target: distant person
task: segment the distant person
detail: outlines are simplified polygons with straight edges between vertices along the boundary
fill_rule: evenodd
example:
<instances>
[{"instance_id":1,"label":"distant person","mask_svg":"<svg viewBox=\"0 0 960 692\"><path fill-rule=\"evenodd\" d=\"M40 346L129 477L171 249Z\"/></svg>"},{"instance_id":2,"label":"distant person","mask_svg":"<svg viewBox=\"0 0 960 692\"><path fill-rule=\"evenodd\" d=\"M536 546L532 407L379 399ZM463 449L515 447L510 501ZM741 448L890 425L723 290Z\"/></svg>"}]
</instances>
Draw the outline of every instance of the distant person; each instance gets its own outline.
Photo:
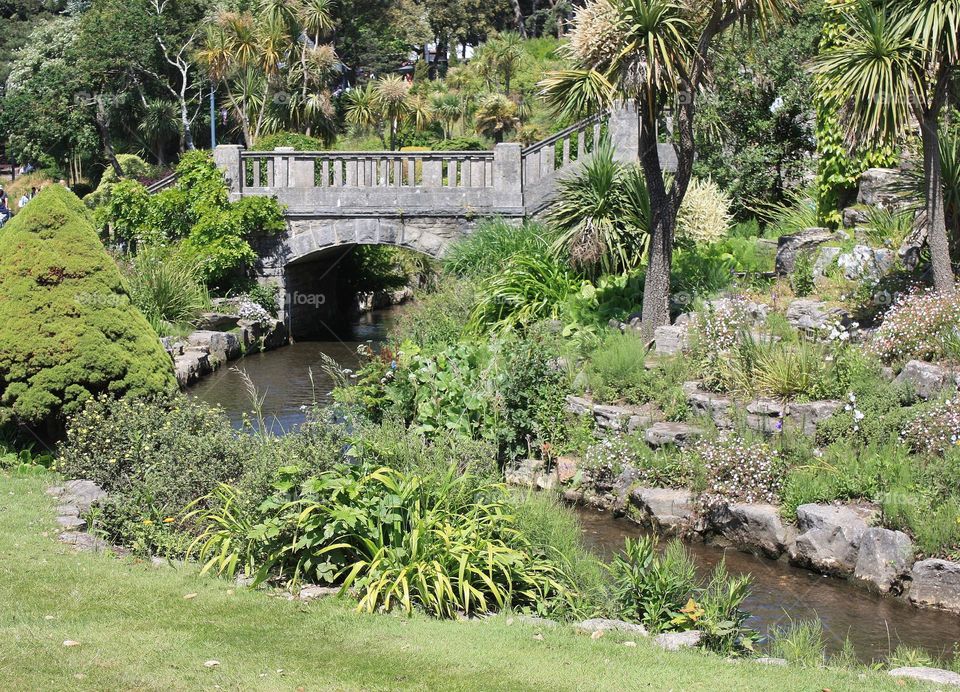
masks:
<instances>
[{"instance_id":1,"label":"distant person","mask_svg":"<svg viewBox=\"0 0 960 692\"><path fill-rule=\"evenodd\" d=\"M31 187L30 195L30 199L33 199L38 193L38 188L36 187Z\"/></svg>"},{"instance_id":2,"label":"distant person","mask_svg":"<svg viewBox=\"0 0 960 692\"><path fill-rule=\"evenodd\" d=\"M18 205L18 209L22 209L28 204L31 199L30 195L25 191L19 200Z\"/></svg>"},{"instance_id":3,"label":"distant person","mask_svg":"<svg viewBox=\"0 0 960 692\"><path fill-rule=\"evenodd\" d=\"M12 215L7 205L6 195L4 195L3 199L0 199L0 226L4 225L11 217Z\"/></svg>"},{"instance_id":4,"label":"distant person","mask_svg":"<svg viewBox=\"0 0 960 692\"><path fill-rule=\"evenodd\" d=\"M0 202L2 202L3 207L9 209L8 200L8 195L4 188L0 185Z\"/></svg>"}]
</instances>

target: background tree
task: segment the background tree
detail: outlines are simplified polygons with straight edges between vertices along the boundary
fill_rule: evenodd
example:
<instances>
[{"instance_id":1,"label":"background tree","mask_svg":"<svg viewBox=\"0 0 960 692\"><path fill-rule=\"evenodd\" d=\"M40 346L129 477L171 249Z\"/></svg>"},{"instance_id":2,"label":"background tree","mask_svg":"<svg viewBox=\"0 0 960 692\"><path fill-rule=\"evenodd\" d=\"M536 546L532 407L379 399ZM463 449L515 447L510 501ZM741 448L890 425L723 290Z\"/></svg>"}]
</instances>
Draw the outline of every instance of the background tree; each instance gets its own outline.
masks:
<instances>
[{"instance_id":1,"label":"background tree","mask_svg":"<svg viewBox=\"0 0 960 692\"><path fill-rule=\"evenodd\" d=\"M475 116L476 128L478 133L492 138L495 143L500 143L519 126L520 121L517 115L517 104L502 94L488 94L479 102Z\"/></svg>"},{"instance_id":2,"label":"background tree","mask_svg":"<svg viewBox=\"0 0 960 692\"><path fill-rule=\"evenodd\" d=\"M834 82L839 90L850 95L847 117L851 143L878 138L891 142L914 125L919 127L923 151L925 223L935 286L938 291L951 294L956 291L946 230L940 140L940 120L947 102L950 84L960 62L960 0L901 0L876 6L865 0L861 0L853 11L845 15L846 29L833 47L824 52L816 61L816 69Z\"/></svg>"},{"instance_id":3,"label":"background tree","mask_svg":"<svg viewBox=\"0 0 960 692\"><path fill-rule=\"evenodd\" d=\"M708 77L709 53L724 32L735 27L764 29L793 6L792 0L717 0L706 7L675 3L668 0L593 0L577 13L569 51L578 68L550 75L543 83L543 95L566 117L607 108L615 99L632 99L637 103L640 159L651 198L651 236L643 305L643 334L649 338L657 327L669 323L670 276L677 214L691 180L696 150L695 127L698 99ZM667 108L674 114L678 169L668 188L658 150L658 126Z\"/></svg>"}]
</instances>

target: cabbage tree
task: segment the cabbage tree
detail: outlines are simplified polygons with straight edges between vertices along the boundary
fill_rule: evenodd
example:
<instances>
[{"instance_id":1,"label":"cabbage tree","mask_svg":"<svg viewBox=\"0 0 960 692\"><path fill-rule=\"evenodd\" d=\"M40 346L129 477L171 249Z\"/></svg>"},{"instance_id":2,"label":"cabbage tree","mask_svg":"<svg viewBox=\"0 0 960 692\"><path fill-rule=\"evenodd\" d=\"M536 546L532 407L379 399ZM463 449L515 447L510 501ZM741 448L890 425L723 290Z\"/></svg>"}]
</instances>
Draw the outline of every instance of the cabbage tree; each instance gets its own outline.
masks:
<instances>
[{"instance_id":1,"label":"cabbage tree","mask_svg":"<svg viewBox=\"0 0 960 692\"><path fill-rule=\"evenodd\" d=\"M541 84L543 95L560 115L571 118L601 111L616 101L633 100L637 105L640 162L649 191L651 207L649 261L643 303L643 334L649 338L657 327L669 323L670 272L678 212L691 180L695 155L694 130L698 96L707 83L709 55L720 35L734 28L762 31L797 5L795 0L713 0L701 3L677 2L670 0L590 0L576 14L567 49L575 68L550 74ZM669 109L674 115L677 138L678 169L669 188L665 182L663 164L659 154L657 133L659 120Z\"/></svg>"},{"instance_id":2,"label":"cabbage tree","mask_svg":"<svg viewBox=\"0 0 960 692\"><path fill-rule=\"evenodd\" d=\"M846 29L835 45L818 57L814 69L835 82L838 90L850 95L846 118L852 143L880 139L893 140L919 126L923 151L925 221L935 287L940 292L953 293L955 289L946 228L940 140L940 119L948 100L951 82L960 64L960 0L896 0L880 5L862 0L845 17Z\"/></svg>"}]
</instances>

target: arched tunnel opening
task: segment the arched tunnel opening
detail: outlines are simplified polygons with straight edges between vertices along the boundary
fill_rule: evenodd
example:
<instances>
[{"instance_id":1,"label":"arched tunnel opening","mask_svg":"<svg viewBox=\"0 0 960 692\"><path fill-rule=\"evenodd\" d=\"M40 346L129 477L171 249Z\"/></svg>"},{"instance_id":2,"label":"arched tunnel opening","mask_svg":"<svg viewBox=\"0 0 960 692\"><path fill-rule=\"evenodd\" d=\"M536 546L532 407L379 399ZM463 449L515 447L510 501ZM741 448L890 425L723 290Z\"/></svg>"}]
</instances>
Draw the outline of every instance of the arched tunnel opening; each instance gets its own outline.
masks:
<instances>
[{"instance_id":1,"label":"arched tunnel opening","mask_svg":"<svg viewBox=\"0 0 960 692\"><path fill-rule=\"evenodd\" d=\"M288 263L284 271L284 302L285 314L292 338L299 341L328 340L337 339L349 333L351 324L357 317L362 307L386 307L381 302L389 302L389 295L405 288L411 281L416 284L425 281L434 260L427 255L409 249L383 244L348 244L323 249Z\"/></svg>"}]
</instances>

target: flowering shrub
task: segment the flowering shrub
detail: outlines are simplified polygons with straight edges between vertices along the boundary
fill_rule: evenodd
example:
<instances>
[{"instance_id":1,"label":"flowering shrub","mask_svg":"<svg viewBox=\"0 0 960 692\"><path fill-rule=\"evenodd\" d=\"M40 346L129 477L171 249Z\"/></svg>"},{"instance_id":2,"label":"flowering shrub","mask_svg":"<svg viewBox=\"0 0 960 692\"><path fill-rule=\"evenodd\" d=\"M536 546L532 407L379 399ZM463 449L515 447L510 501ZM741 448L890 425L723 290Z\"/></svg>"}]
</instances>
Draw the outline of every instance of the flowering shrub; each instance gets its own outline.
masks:
<instances>
[{"instance_id":1,"label":"flowering shrub","mask_svg":"<svg viewBox=\"0 0 960 692\"><path fill-rule=\"evenodd\" d=\"M870 345L872 352L885 361L905 361L911 359L934 360L956 355L957 328L960 323L960 295L948 296L927 290L916 290L899 297L887 312Z\"/></svg>"},{"instance_id":2,"label":"flowering shrub","mask_svg":"<svg viewBox=\"0 0 960 692\"><path fill-rule=\"evenodd\" d=\"M244 297L239 302L237 313L242 320L248 320L263 323L270 321L272 317L268 311L259 304L254 302L248 298Z\"/></svg>"},{"instance_id":3,"label":"flowering shrub","mask_svg":"<svg viewBox=\"0 0 960 692\"><path fill-rule=\"evenodd\" d=\"M636 485L652 487L685 487L693 480L690 466L680 453L672 450L651 450L641 434L629 435L611 435L598 441L587 449L583 461L583 468L589 472L592 481L597 484L610 483L629 467L632 480Z\"/></svg>"},{"instance_id":4,"label":"flowering shrub","mask_svg":"<svg viewBox=\"0 0 960 692\"><path fill-rule=\"evenodd\" d=\"M678 213L677 224L677 234L680 239L689 240L696 244L707 244L719 241L726 236L732 220L729 197L710 179L703 180L695 179L691 183Z\"/></svg>"},{"instance_id":5,"label":"flowering shrub","mask_svg":"<svg viewBox=\"0 0 960 692\"><path fill-rule=\"evenodd\" d=\"M920 453L942 455L951 448L960 444L960 398L956 398L928 408L907 423L901 435L901 440L914 451Z\"/></svg>"},{"instance_id":6,"label":"flowering shrub","mask_svg":"<svg viewBox=\"0 0 960 692\"><path fill-rule=\"evenodd\" d=\"M707 486L701 497L702 504L709 509L729 502L778 503L783 486L783 463L777 451L765 443L747 441L738 435L724 433L714 440L699 442L692 451L704 468Z\"/></svg>"}]
</instances>

